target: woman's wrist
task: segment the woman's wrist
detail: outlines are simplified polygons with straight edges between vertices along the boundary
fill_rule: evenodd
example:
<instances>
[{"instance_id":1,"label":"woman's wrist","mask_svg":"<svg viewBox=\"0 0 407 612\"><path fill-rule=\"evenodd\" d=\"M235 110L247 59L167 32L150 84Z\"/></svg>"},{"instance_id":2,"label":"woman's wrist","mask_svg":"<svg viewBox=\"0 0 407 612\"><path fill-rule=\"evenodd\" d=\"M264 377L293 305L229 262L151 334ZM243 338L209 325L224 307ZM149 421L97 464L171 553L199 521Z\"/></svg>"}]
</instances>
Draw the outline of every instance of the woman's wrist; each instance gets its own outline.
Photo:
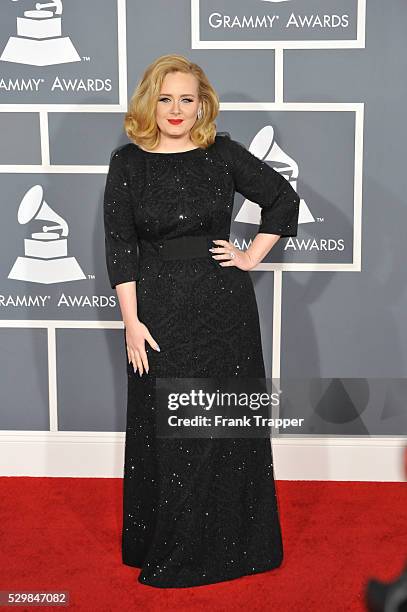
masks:
<instances>
[{"instance_id":1,"label":"woman's wrist","mask_svg":"<svg viewBox=\"0 0 407 612\"><path fill-rule=\"evenodd\" d=\"M256 267L260 262L253 252L251 251L250 250L251 247L249 247L245 252L246 255L249 261L250 269L252 269Z\"/></svg>"},{"instance_id":2,"label":"woman's wrist","mask_svg":"<svg viewBox=\"0 0 407 612\"><path fill-rule=\"evenodd\" d=\"M258 233L253 240L251 244L246 251L250 259L253 263L253 268L257 266L266 256L279 239L281 237L278 235L262 233Z\"/></svg>"},{"instance_id":3,"label":"woman's wrist","mask_svg":"<svg viewBox=\"0 0 407 612\"><path fill-rule=\"evenodd\" d=\"M130 317L123 318L124 327L127 328L131 327L131 326L139 324L141 322L137 316L131 316L133 317L128 318Z\"/></svg>"}]
</instances>

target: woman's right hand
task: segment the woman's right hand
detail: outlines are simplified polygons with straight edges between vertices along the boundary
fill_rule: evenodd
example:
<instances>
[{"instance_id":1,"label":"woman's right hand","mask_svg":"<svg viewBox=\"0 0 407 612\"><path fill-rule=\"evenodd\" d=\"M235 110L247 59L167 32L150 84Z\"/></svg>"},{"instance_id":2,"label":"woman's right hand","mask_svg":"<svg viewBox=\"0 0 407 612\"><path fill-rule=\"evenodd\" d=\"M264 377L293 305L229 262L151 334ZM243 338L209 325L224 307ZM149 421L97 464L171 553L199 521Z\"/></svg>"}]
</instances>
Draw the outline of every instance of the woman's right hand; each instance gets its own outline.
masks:
<instances>
[{"instance_id":1,"label":"woman's right hand","mask_svg":"<svg viewBox=\"0 0 407 612\"><path fill-rule=\"evenodd\" d=\"M143 366L148 374L149 366L145 346L145 341L147 341L154 350L160 351L158 344L150 333L146 325L139 321L138 321L125 329L128 362L133 364L133 368L135 373L139 371L140 376L142 376L143 370Z\"/></svg>"}]
</instances>

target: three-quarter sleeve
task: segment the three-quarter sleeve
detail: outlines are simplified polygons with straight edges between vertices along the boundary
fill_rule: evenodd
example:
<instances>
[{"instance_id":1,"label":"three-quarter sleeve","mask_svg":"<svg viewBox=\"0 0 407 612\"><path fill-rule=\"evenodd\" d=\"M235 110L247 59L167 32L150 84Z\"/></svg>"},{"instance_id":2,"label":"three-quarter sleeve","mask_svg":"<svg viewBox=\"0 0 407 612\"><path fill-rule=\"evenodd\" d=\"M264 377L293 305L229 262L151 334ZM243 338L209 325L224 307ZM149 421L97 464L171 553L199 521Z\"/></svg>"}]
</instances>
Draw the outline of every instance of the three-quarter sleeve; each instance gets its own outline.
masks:
<instances>
[{"instance_id":1,"label":"three-quarter sleeve","mask_svg":"<svg viewBox=\"0 0 407 612\"><path fill-rule=\"evenodd\" d=\"M229 154L236 191L251 201L257 203L261 209L261 220L258 232L274 234L284 237L293 237L297 236L300 197L286 178L266 163L255 156L241 143L232 139L226 131L226 142L229 149Z\"/></svg>"},{"instance_id":2,"label":"three-quarter sleeve","mask_svg":"<svg viewBox=\"0 0 407 612\"><path fill-rule=\"evenodd\" d=\"M103 209L104 213L105 248L106 264L111 287L115 288L118 284L131 281L137 281L139 277L139 263L138 240L134 217L132 200L126 158L121 148L114 150L111 155L104 193Z\"/></svg>"}]
</instances>

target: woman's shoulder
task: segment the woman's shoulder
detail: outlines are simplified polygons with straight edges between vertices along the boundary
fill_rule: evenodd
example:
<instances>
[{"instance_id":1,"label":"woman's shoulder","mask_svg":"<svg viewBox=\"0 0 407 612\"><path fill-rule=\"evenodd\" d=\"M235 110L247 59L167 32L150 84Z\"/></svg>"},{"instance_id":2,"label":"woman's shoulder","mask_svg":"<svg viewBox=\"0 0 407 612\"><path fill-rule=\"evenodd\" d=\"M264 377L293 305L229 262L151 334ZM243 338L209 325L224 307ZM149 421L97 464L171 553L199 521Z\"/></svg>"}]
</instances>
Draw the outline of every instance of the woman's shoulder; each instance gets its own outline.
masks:
<instances>
[{"instance_id":1,"label":"woman's shoulder","mask_svg":"<svg viewBox=\"0 0 407 612\"><path fill-rule=\"evenodd\" d=\"M225 159L232 163L238 159L247 152L247 147L242 143L232 138L229 132L223 131L225 132L217 132L215 141L218 149Z\"/></svg>"},{"instance_id":2,"label":"woman's shoulder","mask_svg":"<svg viewBox=\"0 0 407 612\"><path fill-rule=\"evenodd\" d=\"M217 145L221 147L225 147L229 145L232 139L230 133L226 131L216 132L215 141L216 145Z\"/></svg>"},{"instance_id":3,"label":"woman's shoulder","mask_svg":"<svg viewBox=\"0 0 407 612\"><path fill-rule=\"evenodd\" d=\"M114 157L116 158L125 161L128 159L128 156L133 149L137 151L137 147L131 143L126 143L118 146L114 148L111 152L110 157L110 162Z\"/></svg>"},{"instance_id":4,"label":"woman's shoulder","mask_svg":"<svg viewBox=\"0 0 407 612\"><path fill-rule=\"evenodd\" d=\"M234 152L238 152L242 149L247 149L246 145L232 138L230 133L226 131L217 132L215 140L218 144L224 148Z\"/></svg>"}]
</instances>

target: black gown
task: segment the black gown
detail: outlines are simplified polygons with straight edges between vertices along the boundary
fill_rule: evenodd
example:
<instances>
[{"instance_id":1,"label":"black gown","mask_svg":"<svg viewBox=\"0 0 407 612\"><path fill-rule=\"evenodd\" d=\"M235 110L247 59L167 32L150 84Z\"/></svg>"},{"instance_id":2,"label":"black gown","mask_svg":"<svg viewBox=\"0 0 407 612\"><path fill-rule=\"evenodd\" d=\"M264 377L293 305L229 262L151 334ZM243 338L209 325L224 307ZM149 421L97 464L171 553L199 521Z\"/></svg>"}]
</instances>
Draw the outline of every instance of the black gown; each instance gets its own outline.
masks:
<instances>
[{"instance_id":1,"label":"black gown","mask_svg":"<svg viewBox=\"0 0 407 612\"><path fill-rule=\"evenodd\" d=\"M163 261L158 254L157 242L185 235L216 235L228 241L235 190L261 206L260 232L289 236L297 235L299 196L285 178L224 132L216 135L215 142L209 147L174 153L146 152L132 142L117 148L112 152L104 196L104 216L106 261L111 287L124 282L136 280L138 317L148 328L162 351L157 352L145 342L150 370L141 377L128 362L125 345L124 356L128 380L128 393L123 498L122 560L124 564L140 568L139 582L158 587L188 587L219 582L276 568L282 563L283 551L274 479L270 438L222 438L166 439L155 436L155 377L265 377L257 304L250 274L234 266L221 267L209 254L195 259Z\"/></svg>"}]
</instances>

